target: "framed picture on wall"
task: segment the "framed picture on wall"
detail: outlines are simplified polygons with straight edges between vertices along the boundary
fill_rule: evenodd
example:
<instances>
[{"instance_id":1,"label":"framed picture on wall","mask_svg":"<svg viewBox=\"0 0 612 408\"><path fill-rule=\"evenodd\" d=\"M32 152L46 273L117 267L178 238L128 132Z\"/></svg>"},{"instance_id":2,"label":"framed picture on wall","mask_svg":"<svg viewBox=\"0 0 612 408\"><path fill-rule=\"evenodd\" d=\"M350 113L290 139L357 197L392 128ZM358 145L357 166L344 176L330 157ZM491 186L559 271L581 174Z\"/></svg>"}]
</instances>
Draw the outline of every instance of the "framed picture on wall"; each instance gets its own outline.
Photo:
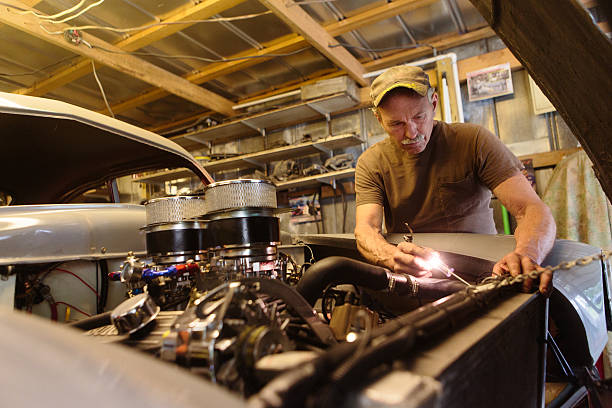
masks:
<instances>
[{"instance_id":1,"label":"framed picture on wall","mask_svg":"<svg viewBox=\"0 0 612 408\"><path fill-rule=\"evenodd\" d=\"M513 90L512 77L509 63L488 67L480 70L466 73L469 101L475 101L482 100L504 95L512 94Z\"/></svg>"}]
</instances>

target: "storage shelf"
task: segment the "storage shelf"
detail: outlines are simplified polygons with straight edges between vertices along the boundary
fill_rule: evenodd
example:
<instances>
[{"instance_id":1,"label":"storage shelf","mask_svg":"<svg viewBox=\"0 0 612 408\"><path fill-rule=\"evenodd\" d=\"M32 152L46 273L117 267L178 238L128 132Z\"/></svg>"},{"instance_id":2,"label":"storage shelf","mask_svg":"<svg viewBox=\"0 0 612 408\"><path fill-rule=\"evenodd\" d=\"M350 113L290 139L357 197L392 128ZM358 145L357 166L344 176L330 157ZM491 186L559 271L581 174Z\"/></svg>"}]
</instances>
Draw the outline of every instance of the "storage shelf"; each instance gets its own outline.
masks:
<instances>
[{"instance_id":1,"label":"storage shelf","mask_svg":"<svg viewBox=\"0 0 612 408\"><path fill-rule=\"evenodd\" d=\"M191 132L171 138L174 141L181 145L193 142L206 145L209 141L228 141L238 139L243 137L259 135L262 131L281 127L285 127L289 124L297 123L321 117L328 114L355 106L360 103L345 92L333 95L314 99L245 117L215 126Z\"/></svg>"},{"instance_id":2,"label":"storage shelf","mask_svg":"<svg viewBox=\"0 0 612 408\"><path fill-rule=\"evenodd\" d=\"M282 182L275 183L277 190L286 190L292 188L314 186L323 183L330 184L332 180L353 177L355 173L355 168L348 168L350 169L345 169L301 178Z\"/></svg>"},{"instance_id":3,"label":"storage shelf","mask_svg":"<svg viewBox=\"0 0 612 408\"><path fill-rule=\"evenodd\" d=\"M212 173L225 170L238 170L261 167L270 162L313 154L321 152L329 152L333 150L361 144L363 141L358 135L352 134L342 134L344 135L331 136L312 142L306 142L262 151L204 163L203 166L207 171ZM180 178L193 177L194 175L189 169L174 169L136 178L132 181L142 183L157 183Z\"/></svg>"},{"instance_id":4,"label":"storage shelf","mask_svg":"<svg viewBox=\"0 0 612 408\"><path fill-rule=\"evenodd\" d=\"M262 167L265 163L323 152L328 152L337 149L358 145L364 142L358 135L352 134L346 134L342 135L332 136L312 142L307 142L286 146L266 150L211 162L202 165L207 171L212 172L234 169L245 169L258 167Z\"/></svg>"}]
</instances>

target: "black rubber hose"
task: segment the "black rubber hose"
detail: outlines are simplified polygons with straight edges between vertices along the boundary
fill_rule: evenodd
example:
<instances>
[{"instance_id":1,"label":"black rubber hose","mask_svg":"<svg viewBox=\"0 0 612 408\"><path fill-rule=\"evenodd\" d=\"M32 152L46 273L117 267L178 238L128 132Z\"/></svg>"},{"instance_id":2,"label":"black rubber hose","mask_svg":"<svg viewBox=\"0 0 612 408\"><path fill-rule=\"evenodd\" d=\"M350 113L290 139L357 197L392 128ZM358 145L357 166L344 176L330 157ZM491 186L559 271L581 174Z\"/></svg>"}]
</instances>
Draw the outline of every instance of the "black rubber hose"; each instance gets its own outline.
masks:
<instances>
[{"instance_id":1,"label":"black rubber hose","mask_svg":"<svg viewBox=\"0 0 612 408\"><path fill-rule=\"evenodd\" d=\"M388 269L345 257L332 256L319 261L308 268L298 283L296 289L312 306L328 286L334 284L354 284L374 290L387 290L389 281L388 274L390 273ZM411 278L418 283L418 295L427 298L440 298L464 289L465 285L458 281L450 279L428 278ZM406 275L398 275L392 292L399 295L412 293L412 285Z\"/></svg>"},{"instance_id":2,"label":"black rubber hose","mask_svg":"<svg viewBox=\"0 0 612 408\"><path fill-rule=\"evenodd\" d=\"M67 324L67 326L77 328L85 331L104 326L112 324L111 319L111 311L99 314L83 319Z\"/></svg>"},{"instance_id":3,"label":"black rubber hose","mask_svg":"<svg viewBox=\"0 0 612 408\"><path fill-rule=\"evenodd\" d=\"M298 283L296 289L311 305L314 305L317 299L322 295L325 288L332 284L354 284L376 290L382 290L388 287L387 269L384 268L348 258L336 256L332 256L318 261L308 268Z\"/></svg>"},{"instance_id":4,"label":"black rubber hose","mask_svg":"<svg viewBox=\"0 0 612 408\"><path fill-rule=\"evenodd\" d=\"M107 303L109 287L108 276L109 271L108 264L106 260L99 261L100 265L100 280L101 282L100 287L100 291L97 306L97 313L103 313Z\"/></svg>"}]
</instances>

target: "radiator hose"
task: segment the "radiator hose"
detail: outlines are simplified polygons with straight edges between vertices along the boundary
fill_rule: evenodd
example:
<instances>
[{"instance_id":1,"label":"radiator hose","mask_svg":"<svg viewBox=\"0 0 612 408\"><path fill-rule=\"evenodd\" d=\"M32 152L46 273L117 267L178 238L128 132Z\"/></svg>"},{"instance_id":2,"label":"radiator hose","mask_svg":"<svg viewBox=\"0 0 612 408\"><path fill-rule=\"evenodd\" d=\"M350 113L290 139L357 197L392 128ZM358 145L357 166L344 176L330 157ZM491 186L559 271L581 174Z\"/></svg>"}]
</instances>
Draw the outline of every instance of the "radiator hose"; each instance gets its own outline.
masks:
<instances>
[{"instance_id":1,"label":"radiator hose","mask_svg":"<svg viewBox=\"0 0 612 408\"><path fill-rule=\"evenodd\" d=\"M428 298L443 297L465 288L464 284L454 280L425 277L421 278L392 272L388 269L345 257L333 256L318 261L308 268L298 283L296 289L312 306L329 285L352 284L378 291L385 290L398 295L422 296Z\"/></svg>"}]
</instances>

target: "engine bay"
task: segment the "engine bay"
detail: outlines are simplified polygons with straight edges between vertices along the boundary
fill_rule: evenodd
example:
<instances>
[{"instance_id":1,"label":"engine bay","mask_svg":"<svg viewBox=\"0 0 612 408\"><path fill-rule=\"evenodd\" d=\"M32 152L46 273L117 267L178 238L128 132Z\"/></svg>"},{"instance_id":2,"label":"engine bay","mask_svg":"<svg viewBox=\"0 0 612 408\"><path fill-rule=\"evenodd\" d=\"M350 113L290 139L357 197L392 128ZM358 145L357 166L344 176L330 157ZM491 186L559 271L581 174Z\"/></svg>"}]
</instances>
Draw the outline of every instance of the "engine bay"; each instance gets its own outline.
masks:
<instances>
[{"instance_id":1,"label":"engine bay","mask_svg":"<svg viewBox=\"0 0 612 408\"><path fill-rule=\"evenodd\" d=\"M413 375L397 368L406 355L440 339L517 292L523 280L490 277L490 262L462 255L442 253L444 260L458 267L452 276L442 273L427 277L404 275L348 257L331 254L315 262L312 248L303 243L302 250L311 255L300 261L281 249L279 219L274 184L259 180L233 180L210 184L202 196L174 196L151 200L145 204L146 224L141 229L146 238L146 254L128 253L118 268L104 272L108 282L120 283L126 299L111 310L104 311L104 304L98 304L98 314L68 324L95 342L120 344L181 368L219 386L259 407L304 406L340 406L351 392L364 392L365 387L386 375ZM18 307L46 300L52 295L37 273L22 273L17 295ZM396 392L415 406L426 406L440 397L442 386L436 381L425 387L419 376L421 397ZM399 313L384 303L389 296L415 303L412 312Z\"/></svg>"}]
</instances>

